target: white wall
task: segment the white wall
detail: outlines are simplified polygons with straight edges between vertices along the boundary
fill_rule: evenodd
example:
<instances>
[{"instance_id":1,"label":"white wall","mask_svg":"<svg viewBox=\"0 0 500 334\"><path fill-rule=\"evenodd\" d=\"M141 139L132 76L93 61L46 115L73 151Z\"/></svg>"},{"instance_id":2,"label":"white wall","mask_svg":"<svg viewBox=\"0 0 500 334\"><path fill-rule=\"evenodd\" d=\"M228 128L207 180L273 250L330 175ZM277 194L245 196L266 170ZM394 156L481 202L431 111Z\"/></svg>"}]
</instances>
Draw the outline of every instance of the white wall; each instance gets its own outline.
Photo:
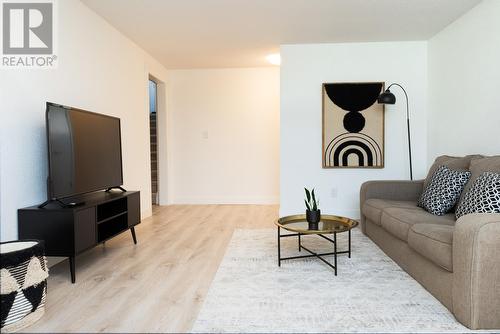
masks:
<instances>
[{"instance_id":1,"label":"white wall","mask_svg":"<svg viewBox=\"0 0 500 334\"><path fill-rule=\"evenodd\" d=\"M203 70L176 70L168 72L167 109L169 113L172 146L169 156L169 202L194 204L203 203L278 203L279 189L279 68L275 67L260 68L209 69Z\"/></svg>"},{"instance_id":2,"label":"white wall","mask_svg":"<svg viewBox=\"0 0 500 334\"><path fill-rule=\"evenodd\" d=\"M485 0L435 36L428 42L429 82L429 128L428 153L429 161L442 154L462 155L475 153L490 154L500 154L500 0Z\"/></svg>"},{"instance_id":3,"label":"white wall","mask_svg":"<svg viewBox=\"0 0 500 334\"><path fill-rule=\"evenodd\" d=\"M387 85L396 81L405 87L409 95L413 142L414 176L419 179L425 175L426 165L426 123L427 53L426 42L391 42L387 43L318 44L308 45L285 45L281 47L281 154L280 171L281 215L305 212L303 187L315 187L318 193L322 212L327 213L359 217L359 187L364 181L379 179L408 179L408 168L406 130L405 100L402 92L396 88L392 89L399 102L393 106L386 106L385 132L385 169L321 169L322 143L322 82L358 82L385 81Z\"/></svg>"},{"instance_id":4,"label":"white wall","mask_svg":"<svg viewBox=\"0 0 500 334\"><path fill-rule=\"evenodd\" d=\"M0 70L1 132L1 162L0 166L1 204L1 240L17 239L17 208L40 203L46 199L47 155L45 131L45 102L50 101L119 117L122 121L122 145L125 188L141 191L141 208L143 217L151 214L148 99L147 82L149 73L164 81L166 77L166 70L158 63L87 7L75 0L58 1L59 35L58 68L53 70Z\"/></svg>"}]
</instances>

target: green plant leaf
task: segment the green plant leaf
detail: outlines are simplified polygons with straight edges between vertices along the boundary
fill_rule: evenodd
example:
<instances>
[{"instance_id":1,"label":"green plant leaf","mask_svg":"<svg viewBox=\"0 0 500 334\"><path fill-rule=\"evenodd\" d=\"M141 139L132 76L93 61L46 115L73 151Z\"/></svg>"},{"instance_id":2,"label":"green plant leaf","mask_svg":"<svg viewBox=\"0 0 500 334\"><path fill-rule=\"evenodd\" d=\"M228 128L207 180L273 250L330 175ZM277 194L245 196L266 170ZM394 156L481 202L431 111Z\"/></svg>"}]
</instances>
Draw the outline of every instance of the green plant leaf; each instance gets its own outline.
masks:
<instances>
[{"instance_id":1,"label":"green plant leaf","mask_svg":"<svg viewBox=\"0 0 500 334\"><path fill-rule=\"evenodd\" d=\"M305 199L304 201L306 205L307 210L311 211L311 209L309 204Z\"/></svg>"},{"instance_id":2,"label":"green plant leaf","mask_svg":"<svg viewBox=\"0 0 500 334\"><path fill-rule=\"evenodd\" d=\"M313 187L312 192L312 201L313 205L316 205L315 191Z\"/></svg>"},{"instance_id":3,"label":"green plant leaf","mask_svg":"<svg viewBox=\"0 0 500 334\"><path fill-rule=\"evenodd\" d=\"M305 190L307 201L308 202L310 202L311 198L311 195L308 189L306 188L304 188Z\"/></svg>"}]
</instances>

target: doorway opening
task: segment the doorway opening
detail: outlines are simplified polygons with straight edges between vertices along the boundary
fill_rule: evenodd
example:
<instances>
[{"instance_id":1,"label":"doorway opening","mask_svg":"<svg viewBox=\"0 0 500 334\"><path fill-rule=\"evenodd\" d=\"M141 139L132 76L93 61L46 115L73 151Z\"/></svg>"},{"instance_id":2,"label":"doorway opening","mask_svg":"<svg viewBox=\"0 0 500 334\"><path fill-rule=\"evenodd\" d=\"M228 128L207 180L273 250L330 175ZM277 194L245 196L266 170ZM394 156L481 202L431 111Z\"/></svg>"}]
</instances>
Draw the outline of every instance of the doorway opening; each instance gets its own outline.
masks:
<instances>
[{"instance_id":1,"label":"doorway opening","mask_svg":"<svg viewBox=\"0 0 500 334\"><path fill-rule=\"evenodd\" d=\"M157 133L157 117L158 101L157 90L158 86L156 82L150 78L149 81L149 108L150 130L150 147L151 175L151 187L152 205L159 205L158 186L158 156Z\"/></svg>"}]
</instances>

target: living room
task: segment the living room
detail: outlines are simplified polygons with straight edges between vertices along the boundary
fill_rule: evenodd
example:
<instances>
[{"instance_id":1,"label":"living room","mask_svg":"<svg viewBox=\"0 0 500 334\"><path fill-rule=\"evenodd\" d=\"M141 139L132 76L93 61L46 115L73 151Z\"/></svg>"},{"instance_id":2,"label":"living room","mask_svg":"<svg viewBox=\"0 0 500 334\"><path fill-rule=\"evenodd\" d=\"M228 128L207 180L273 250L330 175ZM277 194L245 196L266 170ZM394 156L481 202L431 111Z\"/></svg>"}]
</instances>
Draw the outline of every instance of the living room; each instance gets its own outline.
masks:
<instances>
[{"instance_id":1,"label":"living room","mask_svg":"<svg viewBox=\"0 0 500 334\"><path fill-rule=\"evenodd\" d=\"M47 0L32 2L2 0L2 61L0 71L1 131L0 136L1 332L459 332L500 330L500 122L498 84L500 77L500 0L397 0L189 1Z\"/></svg>"}]
</instances>

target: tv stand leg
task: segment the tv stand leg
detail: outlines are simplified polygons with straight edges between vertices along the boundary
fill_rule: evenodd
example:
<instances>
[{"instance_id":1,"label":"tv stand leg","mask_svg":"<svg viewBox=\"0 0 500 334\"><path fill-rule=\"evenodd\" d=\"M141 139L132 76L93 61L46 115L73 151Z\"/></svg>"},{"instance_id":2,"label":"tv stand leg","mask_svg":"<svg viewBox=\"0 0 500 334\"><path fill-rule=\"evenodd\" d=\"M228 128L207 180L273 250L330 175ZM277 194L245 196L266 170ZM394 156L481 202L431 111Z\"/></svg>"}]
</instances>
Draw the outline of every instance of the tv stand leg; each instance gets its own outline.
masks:
<instances>
[{"instance_id":1,"label":"tv stand leg","mask_svg":"<svg viewBox=\"0 0 500 334\"><path fill-rule=\"evenodd\" d=\"M70 270L71 276L71 282L74 284L76 282L75 267L75 258L74 256L70 256L69 259Z\"/></svg>"},{"instance_id":2,"label":"tv stand leg","mask_svg":"<svg viewBox=\"0 0 500 334\"><path fill-rule=\"evenodd\" d=\"M131 227L130 230L133 238L134 244L137 244L137 241L135 232L135 228L133 227Z\"/></svg>"}]
</instances>

